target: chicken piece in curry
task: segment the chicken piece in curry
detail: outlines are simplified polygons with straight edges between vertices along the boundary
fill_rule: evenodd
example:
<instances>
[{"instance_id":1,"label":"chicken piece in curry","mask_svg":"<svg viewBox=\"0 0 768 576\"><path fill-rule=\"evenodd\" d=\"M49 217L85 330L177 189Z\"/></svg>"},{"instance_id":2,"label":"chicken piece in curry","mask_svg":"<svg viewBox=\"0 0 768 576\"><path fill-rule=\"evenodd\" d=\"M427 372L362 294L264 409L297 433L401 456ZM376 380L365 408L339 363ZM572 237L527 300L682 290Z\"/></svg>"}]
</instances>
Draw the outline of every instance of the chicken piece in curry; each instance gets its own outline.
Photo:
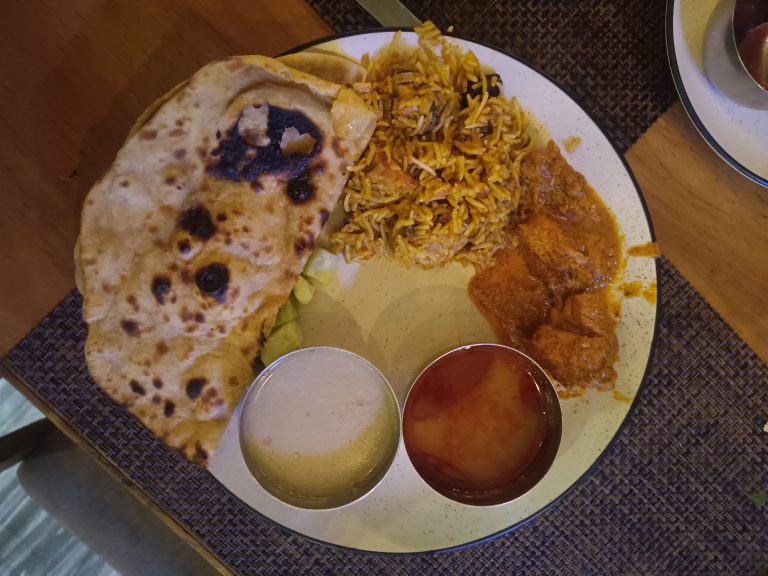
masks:
<instances>
[{"instance_id":1,"label":"chicken piece in curry","mask_svg":"<svg viewBox=\"0 0 768 576\"><path fill-rule=\"evenodd\" d=\"M611 311L609 289L620 264L620 240L614 218L584 177L569 165L554 142L550 141L547 147L532 152L523 160L521 174L530 195L530 207L526 221L510 226L509 234L513 241L495 254L494 264L475 274L468 288L472 299L490 322L501 341L524 351L536 360L564 386L571 389L587 388L610 389L615 385L616 375L613 365L618 355L618 342L615 334L616 320Z\"/></svg>"}]
</instances>

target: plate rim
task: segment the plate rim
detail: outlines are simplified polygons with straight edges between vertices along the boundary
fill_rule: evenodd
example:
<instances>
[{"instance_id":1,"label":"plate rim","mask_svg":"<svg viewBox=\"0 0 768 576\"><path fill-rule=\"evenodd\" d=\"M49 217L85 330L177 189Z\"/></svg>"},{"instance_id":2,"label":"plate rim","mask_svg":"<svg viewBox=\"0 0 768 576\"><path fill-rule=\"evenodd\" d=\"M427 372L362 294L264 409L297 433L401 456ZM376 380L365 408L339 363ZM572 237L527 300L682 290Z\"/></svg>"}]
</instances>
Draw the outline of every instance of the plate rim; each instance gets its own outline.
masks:
<instances>
[{"instance_id":1,"label":"plate rim","mask_svg":"<svg viewBox=\"0 0 768 576\"><path fill-rule=\"evenodd\" d=\"M657 296L650 347L647 361L636 393L625 416L612 436L592 463L568 488L548 503L527 517L503 529L477 539L457 545L418 551L379 551L362 549L326 541L303 533L280 523L264 514L231 492L239 501L277 528L289 534L320 545L361 555L408 557L462 550L471 547L488 542L515 531L537 518L554 505L559 503L577 487L583 484L594 472L634 415L639 399L645 394L646 386L656 353L660 326L659 318L663 307L662 285L659 258L654 258L654 264L657 287ZM523 58L514 55L489 43L473 39L459 34L442 32L443 36L449 37L479 45L499 53L529 68L549 81L559 89L581 109L605 138L625 169L641 205L652 241L656 243L656 236L648 207L636 178L623 154L590 112L586 109L572 93L549 75ZM403 26L368 28L356 31L333 33L304 43L279 53L276 57L301 52L318 45L344 38L390 32L415 32L414 27Z\"/></svg>"},{"instance_id":2,"label":"plate rim","mask_svg":"<svg viewBox=\"0 0 768 576\"><path fill-rule=\"evenodd\" d=\"M675 40L674 29L674 7L681 0L667 0L665 14L665 40L669 65L673 83L687 115L700 135L715 153L733 169L750 180L768 189L768 177L763 177L743 165L720 145L709 131L701 118L697 113L686 91L678 63L676 50L674 44Z\"/></svg>"}]
</instances>

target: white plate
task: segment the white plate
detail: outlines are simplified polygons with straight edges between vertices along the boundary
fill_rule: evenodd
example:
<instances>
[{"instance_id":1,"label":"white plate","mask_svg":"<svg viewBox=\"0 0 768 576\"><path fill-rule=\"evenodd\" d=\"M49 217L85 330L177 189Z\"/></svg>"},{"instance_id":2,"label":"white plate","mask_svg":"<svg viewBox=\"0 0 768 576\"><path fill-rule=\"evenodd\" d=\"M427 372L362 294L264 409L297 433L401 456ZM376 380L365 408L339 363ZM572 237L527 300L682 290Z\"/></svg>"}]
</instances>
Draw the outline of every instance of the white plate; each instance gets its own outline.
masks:
<instances>
[{"instance_id":1,"label":"white plate","mask_svg":"<svg viewBox=\"0 0 768 576\"><path fill-rule=\"evenodd\" d=\"M757 87L746 74L737 60L730 36L731 16L735 0L669 0L667 7L667 48L674 82L686 111L699 132L718 155L734 168L753 181L768 187L768 93Z\"/></svg>"},{"instance_id":2,"label":"white plate","mask_svg":"<svg viewBox=\"0 0 768 576\"><path fill-rule=\"evenodd\" d=\"M482 540L516 527L562 495L584 475L610 443L630 410L630 402L616 399L612 393L589 393L581 398L562 401L563 437L558 456L544 479L528 493L511 503L482 509L456 503L433 492L416 473L402 445L387 476L366 499L341 509L333 511L302 511L280 503L264 491L248 473L240 453L237 430L239 415L235 414L209 470L239 498L270 519L291 530L318 541L361 550L384 552L417 552L457 547ZM311 303L302 309L300 317L305 336L304 346L329 345L344 347L367 358L389 378L401 404L414 376L436 356L460 344L495 340L489 326L469 300L466 287L472 271L455 264L438 270L405 270L391 260L374 260L363 264L341 265L338 284L319 290ZM652 241L652 231L641 196L624 161L594 122L569 96L548 79L524 63L491 48L456 38L458 44L475 52L480 61L494 68L501 75L507 95L513 95L544 124L555 141L578 135L583 143L567 157L575 168L584 173L617 217L626 247ZM657 308L641 298L625 300L618 335L620 346L617 392L634 399L644 379L652 349ZM321 48L344 52L357 58L386 45L393 38L390 30L342 37L322 43ZM655 262L647 258L630 258L623 278L641 281L646 285L657 278ZM403 38L414 44L416 35L407 32Z\"/></svg>"}]
</instances>

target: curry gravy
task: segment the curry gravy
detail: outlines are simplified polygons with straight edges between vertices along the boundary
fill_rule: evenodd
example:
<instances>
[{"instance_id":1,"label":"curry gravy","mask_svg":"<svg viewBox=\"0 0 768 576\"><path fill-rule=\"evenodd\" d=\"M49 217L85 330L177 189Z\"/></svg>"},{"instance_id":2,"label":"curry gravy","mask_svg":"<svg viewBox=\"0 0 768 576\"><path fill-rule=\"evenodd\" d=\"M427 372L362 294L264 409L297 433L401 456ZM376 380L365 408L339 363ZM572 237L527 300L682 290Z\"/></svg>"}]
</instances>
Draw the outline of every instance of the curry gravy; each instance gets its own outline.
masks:
<instances>
[{"instance_id":1,"label":"curry gravy","mask_svg":"<svg viewBox=\"0 0 768 576\"><path fill-rule=\"evenodd\" d=\"M409 457L422 478L437 491L452 499L471 504L495 504L508 500L509 490L537 455L547 434L547 414L540 388L533 376L530 360L508 348L488 345L468 347L451 352L430 365L414 384L404 410L403 421L404 441Z\"/></svg>"},{"instance_id":2,"label":"curry gravy","mask_svg":"<svg viewBox=\"0 0 768 576\"><path fill-rule=\"evenodd\" d=\"M522 349L543 366L564 386L575 389L587 387L610 389L615 385L616 373L612 367L618 356L618 342L615 334L616 318L612 312L609 290L621 262L619 232L613 216L583 176L569 165L554 142L550 141L546 148L532 152L523 160L521 174L529 193L528 218L524 221L510 226L511 244L495 253L493 264L475 275L469 284L469 293L474 303L489 321L501 342Z\"/></svg>"}]
</instances>

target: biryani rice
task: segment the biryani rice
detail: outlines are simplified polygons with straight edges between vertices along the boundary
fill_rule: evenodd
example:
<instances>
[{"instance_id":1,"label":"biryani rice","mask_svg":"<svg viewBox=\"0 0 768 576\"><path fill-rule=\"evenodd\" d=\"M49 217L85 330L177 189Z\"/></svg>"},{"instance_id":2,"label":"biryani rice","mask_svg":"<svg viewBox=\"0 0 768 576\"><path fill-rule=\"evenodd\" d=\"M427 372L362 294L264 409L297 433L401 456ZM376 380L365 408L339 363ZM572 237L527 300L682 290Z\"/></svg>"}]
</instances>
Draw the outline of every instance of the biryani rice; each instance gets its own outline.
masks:
<instances>
[{"instance_id":1,"label":"biryani rice","mask_svg":"<svg viewBox=\"0 0 768 576\"><path fill-rule=\"evenodd\" d=\"M364 81L352 86L366 101L381 113L371 141L358 163L349 168L351 175L344 192L345 225L331 236L331 247L350 261L392 254L407 266L435 267L453 260L483 266L490 263L494 251L508 242L505 230L511 220L523 219L528 198L520 179L520 162L532 146L527 117L516 99L505 99L499 77L483 67L472 52L464 52L447 41L433 24L429 22L418 28L418 47L404 46L398 31L388 47L371 58L366 55L361 62L367 71Z\"/></svg>"}]
</instances>

